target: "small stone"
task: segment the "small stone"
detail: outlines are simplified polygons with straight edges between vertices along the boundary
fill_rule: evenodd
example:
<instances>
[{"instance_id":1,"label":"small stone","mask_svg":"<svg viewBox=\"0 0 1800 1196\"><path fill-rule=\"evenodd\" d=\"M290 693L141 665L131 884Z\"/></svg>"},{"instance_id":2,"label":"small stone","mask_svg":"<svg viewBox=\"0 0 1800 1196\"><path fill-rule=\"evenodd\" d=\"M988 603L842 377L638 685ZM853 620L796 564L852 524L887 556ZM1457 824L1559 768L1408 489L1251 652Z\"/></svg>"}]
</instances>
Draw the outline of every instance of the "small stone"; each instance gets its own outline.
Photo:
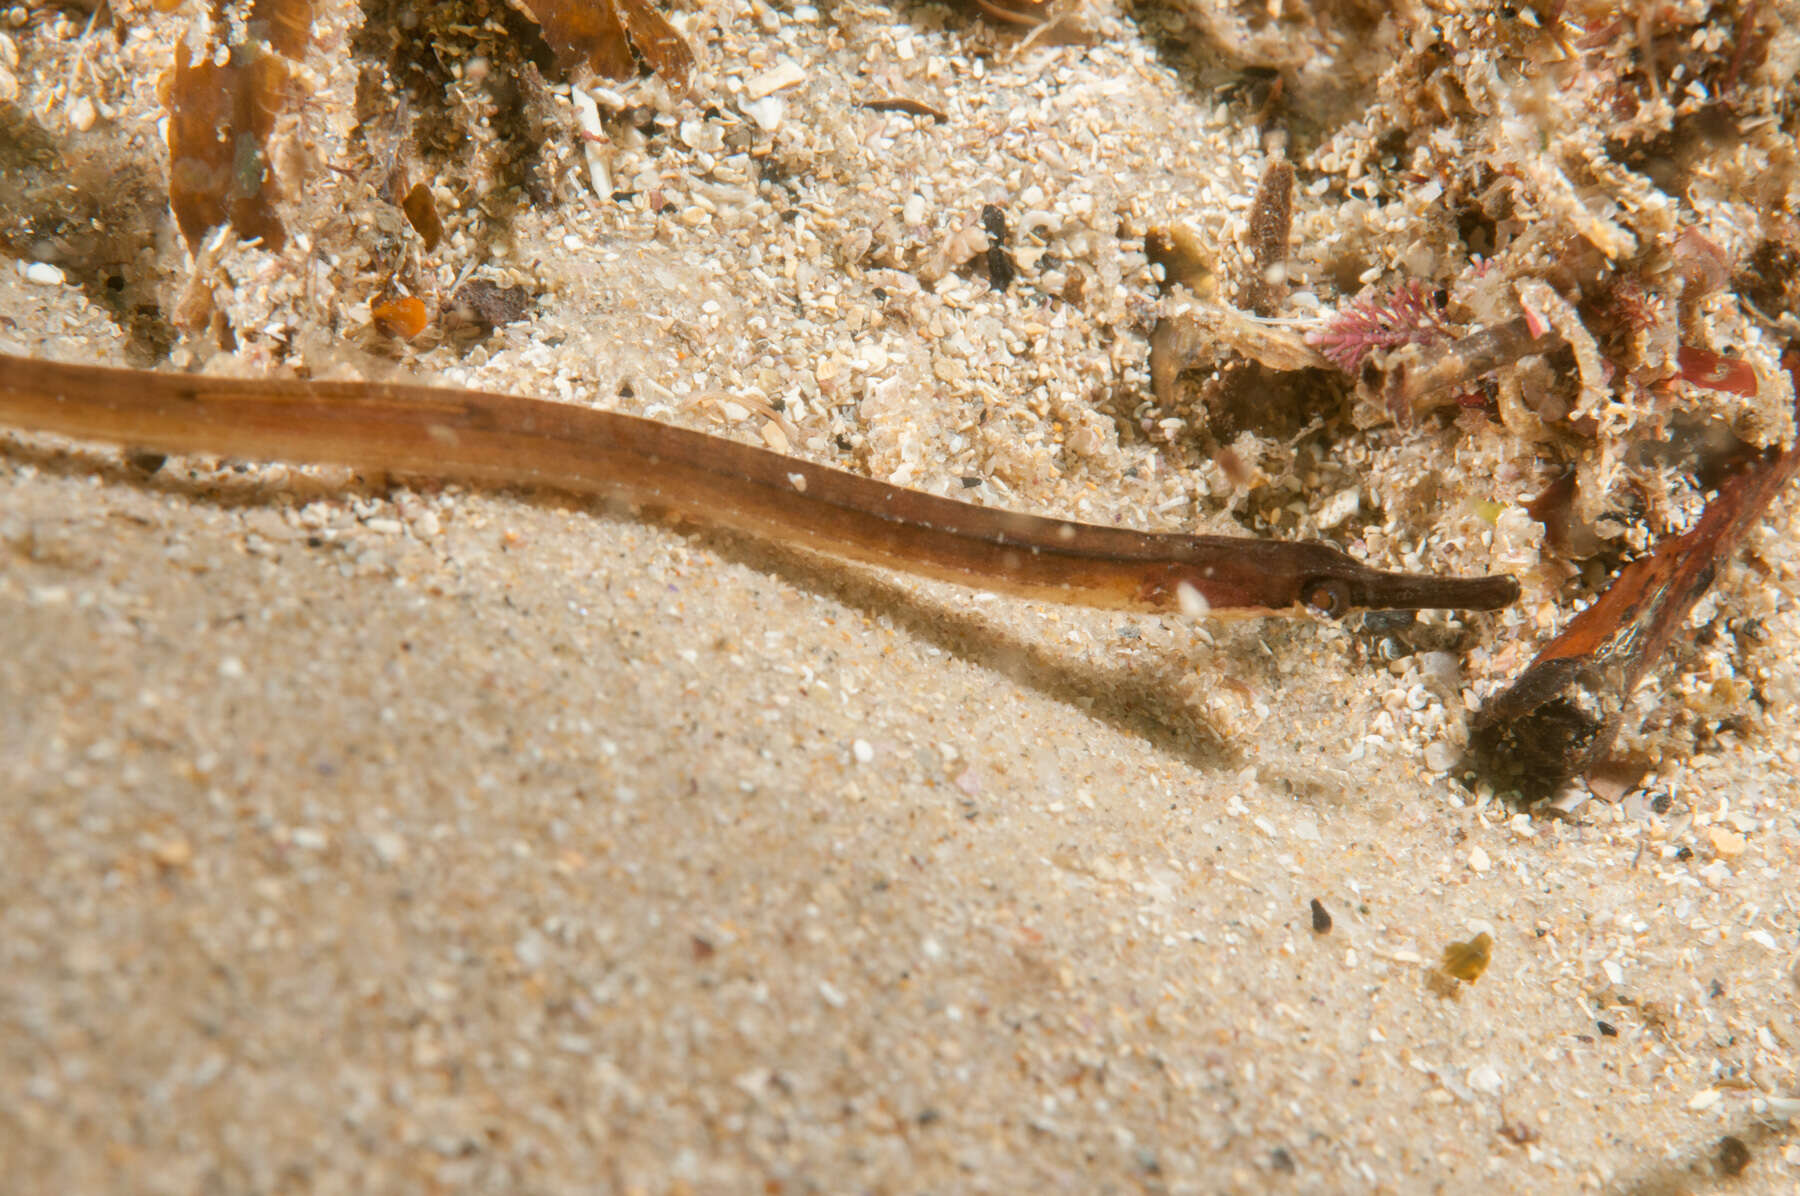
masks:
<instances>
[{"instance_id":1,"label":"small stone","mask_svg":"<svg viewBox=\"0 0 1800 1196\"><path fill-rule=\"evenodd\" d=\"M1702 1111L1719 1102L1723 1095L1717 1088L1710 1088L1697 1093L1687 1104L1687 1108L1692 1111Z\"/></svg>"},{"instance_id":2,"label":"small stone","mask_svg":"<svg viewBox=\"0 0 1800 1196\"><path fill-rule=\"evenodd\" d=\"M1455 765L1457 758L1456 749L1446 741L1436 740L1427 746L1424 753L1424 761L1427 767L1435 772L1447 772Z\"/></svg>"},{"instance_id":3,"label":"small stone","mask_svg":"<svg viewBox=\"0 0 1800 1196\"><path fill-rule=\"evenodd\" d=\"M783 119L785 106L780 97L766 96L759 99L741 101L739 107L756 125L762 132L771 133L779 129Z\"/></svg>"},{"instance_id":4,"label":"small stone","mask_svg":"<svg viewBox=\"0 0 1800 1196\"><path fill-rule=\"evenodd\" d=\"M614 187L602 146L607 139L593 95L580 88L572 88L570 94L578 124L584 134L583 144L590 184L597 196L604 198L612 194Z\"/></svg>"},{"instance_id":5,"label":"small stone","mask_svg":"<svg viewBox=\"0 0 1800 1196\"><path fill-rule=\"evenodd\" d=\"M1745 836L1723 826L1715 826L1708 829L1708 837L1716 855L1725 859L1734 859L1742 855L1746 846Z\"/></svg>"},{"instance_id":6,"label":"small stone","mask_svg":"<svg viewBox=\"0 0 1800 1196\"><path fill-rule=\"evenodd\" d=\"M1355 488L1349 488L1338 492L1325 501L1320 508L1317 518L1317 525L1320 529L1327 530L1337 527L1353 516L1360 510L1361 504L1360 492Z\"/></svg>"},{"instance_id":7,"label":"small stone","mask_svg":"<svg viewBox=\"0 0 1800 1196\"><path fill-rule=\"evenodd\" d=\"M329 836L319 829L308 827L298 827L291 832L290 841L297 848L310 851L324 850L329 845Z\"/></svg>"},{"instance_id":8,"label":"small stone","mask_svg":"<svg viewBox=\"0 0 1800 1196\"><path fill-rule=\"evenodd\" d=\"M1187 581L1180 581L1177 585L1178 606L1182 615L1192 618L1206 618L1210 612L1210 604L1204 595L1197 588Z\"/></svg>"},{"instance_id":9,"label":"small stone","mask_svg":"<svg viewBox=\"0 0 1800 1196\"><path fill-rule=\"evenodd\" d=\"M92 129L97 119L97 111L92 100L85 96L80 96L70 106L68 113L70 124L75 131L84 133Z\"/></svg>"},{"instance_id":10,"label":"small stone","mask_svg":"<svg viewBox=\"0 0 1800 1196\"><path fill-rule=\"evenodd\" d=\"M385 865L396 864L406 856L406 845L402 837L392 831L381 831L371 835L369 840L371 848L380 862Z\"/></svg>"},{"instance_id":11,"label":"small stone","mask_svg":"<svg viewBox=\"0 0 1800 1196\"><path fill-rule=\"evenodd\" d=\"M172 870L186 868L191 862L193 853L191 846L185 838L175 836L155 844L151 851L152 859L161 867Z\"/></svg>"},{"instance_id":12,"label":"small stone","mask_svg":"<svg viewBox=\"0 0 1800 1196\"><path fill-rule=\"evenodd\" d=\"M62 271L55 265L45 262L31 262L24 267L24 278L31 284L43 286L62 286L66 278Z\"/></svg>"},{"instance_id":13,"label":"small stone","mask_svg":"<svg viewBox=\"0 0 1800 1196\"><path fill-rule=\"evenodd\" d=\"M1330 913L1319 899L1313 898L1310 902L1311 925L1314 932L1320 934L1326 934L1331 930L1333 923Z\"/></svg>"},{"instance_id":14,"label":"small stone","mask_svg":"<svg viewBox=\"0 0 1800 1196\"><path fill-rule=\"evenodd\" d=\"M858 764L870 764L874 758L874 748L867 740L857 739L852 743L852 756Z\"/></svg>"},{"instance_id":15,"label":"small stone","mask_svg":"<svg viewBox=\"0 0 1800 1196\"><path fill-rule=\"evenodd\" d=\"M514 951L515 958L521 966L529 970L536 970L543 965L548 955L549 944L543 937L534 931L527 930L515 943Z\"/></svg>"},{"instance_id":16,"label":"small stone","mask_svg":"<svg viewBox=\"0 0 1800 1196\"><path fill-rule=\"evenodd\" d=\"M1468 865L1471 870L1477 873L1485 873L1489 871L1492 865L1491 859L1482 847L1478 846L1470 851L1468 858Z\"/></svg>"},{"instance_id":17,"label":"small stone","mask_svg":"<svg viewBox=\"0 0 1800 1196\"><path fill-rule=\"evenodd\" d=\"M471 279L460 288L442 308L450 322L490 329L498 328L522 319L533 303L530 292L523 286L502 287L486 279ZM575 238L575 244L566 246L572 250L581 248L581 241Z\"/></svg>"},{"instance_id":18,"label":"small stone","mask_svg":"<svg viewBox=\"0 0 1800 1196\"><path fill-rule=\"evenodd\" d=\"M1475 1091L1490 1095L1498 1095L1504 1087L1503 1078L1497 1068L1490 1064L1482 1064L1471 1070L1467 1077L1467 1086Z\"/></svg>"},{"instance_id":19,"label":"small stone","mask_svg":"<svg viewBox=\"0 0 1800 1196\"><path fill-rule=\"evenodd\" d=\"M115 962L112 954L95 939L84 937L77 937L67 943L63 952L63 963L72 972L79 976L89 976L98 974L111 968Z\"/></svg>"},{"instance_id":20,"label":"small stone","mask_svg":"<svg viewBox=\"0 0 1800 1196\"><path fill-rule=\"evenodd\" d=\"M1444 651L1429 651L1417 654L1414 659L1423 680L1442 694L1456 694L1461 685L1461 668L1457 657L1452 653Z\"/></svg>"}]
</instances>

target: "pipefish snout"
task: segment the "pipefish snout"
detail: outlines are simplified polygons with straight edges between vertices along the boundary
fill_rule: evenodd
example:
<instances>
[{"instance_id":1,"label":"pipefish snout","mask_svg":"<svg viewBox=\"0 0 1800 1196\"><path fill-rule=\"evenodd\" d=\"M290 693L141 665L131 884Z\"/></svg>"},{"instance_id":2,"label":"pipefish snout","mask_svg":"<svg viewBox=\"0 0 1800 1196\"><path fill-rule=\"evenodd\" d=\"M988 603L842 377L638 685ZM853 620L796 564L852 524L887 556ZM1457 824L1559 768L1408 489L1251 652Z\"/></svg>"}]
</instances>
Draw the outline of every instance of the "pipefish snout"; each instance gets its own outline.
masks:
<instances>
[{"instance_id":1,"label":"pipefish snout","mask_svg":"<svg viewBox=\"0 0 1800 1196\"><path fill-rule=\"evenodd\" d=\"M0 423L161 453L200 453L387 471L491 487L526 486L621 499L785 544L994 592L1054 602L1150 613L1318 613L1335 617L1359 609L1496 609L1517 599L1519 585L1509 576L1454 578L1380 571L1325 543L1132 531L989 508L906 489L744 444L634 416L503 394L379 382L220 378L92 366L0 355Z\"/></svg>"}]
</instances>

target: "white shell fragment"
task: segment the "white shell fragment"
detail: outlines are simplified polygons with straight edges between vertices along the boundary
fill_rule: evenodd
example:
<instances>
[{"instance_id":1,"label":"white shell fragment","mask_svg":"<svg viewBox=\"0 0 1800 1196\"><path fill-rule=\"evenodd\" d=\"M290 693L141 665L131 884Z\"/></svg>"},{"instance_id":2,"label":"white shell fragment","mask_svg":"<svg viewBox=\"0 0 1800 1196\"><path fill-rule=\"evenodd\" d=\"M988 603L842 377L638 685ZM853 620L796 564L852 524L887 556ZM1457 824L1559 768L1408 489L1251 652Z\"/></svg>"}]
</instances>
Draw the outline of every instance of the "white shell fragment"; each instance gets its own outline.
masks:
<instances>
[{"instance_id":1,"label":"white shell fragment","mask_svg":"<svg viewBox=\"0 0 1800 1196\"><path fill-rule=\"evenodd\" d=\"M745 81L745 94L752 100L759 100L777 91L798 85L806 79L806 73L792 61L784 61L779 65Z\"/></svg>"},{"instance_id":2,"label":"white shell fragment","mask_svg":"<svg viewBox=\"0 0 1800 1196\"><path fill-rule=\"evenodd\" d=\"M23 275L28 282L41 286L61 286L65 280L63 272L55 265L45 262L30 262L23 267Z\"/></svg>"},{"instance_id":3,"label":"white shell fragment","mask_svg":"<svg viewBox=\"0 0 1800 1196\"><path fill-rule=\"evenodd\" d=\"M600 120L596 101L590 94L579 88L572 88L571 101L575 110L578 125L583 135L583 150L590 184L597 197L609 198L615 189L606 159L604 128Z\"/></svg>"}]
</instances>

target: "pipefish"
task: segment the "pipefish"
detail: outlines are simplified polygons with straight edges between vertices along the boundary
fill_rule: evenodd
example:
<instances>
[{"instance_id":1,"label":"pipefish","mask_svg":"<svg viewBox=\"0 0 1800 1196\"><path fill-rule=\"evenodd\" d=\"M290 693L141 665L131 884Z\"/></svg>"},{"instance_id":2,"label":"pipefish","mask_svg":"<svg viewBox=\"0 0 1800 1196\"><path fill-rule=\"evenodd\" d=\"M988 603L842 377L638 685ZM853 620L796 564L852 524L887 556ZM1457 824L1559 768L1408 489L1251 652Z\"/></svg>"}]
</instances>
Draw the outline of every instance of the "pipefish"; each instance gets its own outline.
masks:
<instances>
[{"instance_id":1,"label":"pipefish","mask_svg":"<svg viewBox=\"0 0 1800 1196\"><path fill-rule=\"evenodd\" d=\"M145 451L345 466L492 487L536 487L621 500L833 556L1028 599L1147 613L1315 613L1336 617L1354 610L1495 609L1515 601L1520 591L1512 576L1446 577L1379 571L1324 542L1138 531L1037 516L947 499L645 418L499 393L386 382L226 378L92 366L0 354L0 423Z\"/></svg>"}]
</instances>

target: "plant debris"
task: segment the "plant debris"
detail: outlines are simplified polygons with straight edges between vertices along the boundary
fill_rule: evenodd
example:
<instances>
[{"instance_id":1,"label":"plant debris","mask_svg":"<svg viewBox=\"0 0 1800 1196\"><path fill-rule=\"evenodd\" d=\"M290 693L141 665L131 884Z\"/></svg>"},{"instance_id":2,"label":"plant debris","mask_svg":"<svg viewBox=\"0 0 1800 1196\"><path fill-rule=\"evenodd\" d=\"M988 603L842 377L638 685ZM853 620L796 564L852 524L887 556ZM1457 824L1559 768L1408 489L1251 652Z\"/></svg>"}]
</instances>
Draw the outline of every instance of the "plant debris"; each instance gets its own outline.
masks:
<instances>
[{"instance_id":1,"label":"plant debris","mask_svg":"<svg viewBox=\"0 0 1800 1196\"><path fill-rule=\"evenodd\" d=\"M1012 256L1006 245L1009 235L1004 209L994 204L983 205L981 216L981 224L988 237L988 247L986 253L986 263L991 284L995 290L1005 291L1011 284L1016 272Z\"/></svg>"},{"instance_id":2,"label":"plant debris","mask_svg":"<svg viewBox=\"0 0 1800 1196\"><path fill-rule=\"evenodd\" d=\"M1627 566L1591 606L1577 614L1508 688L1482 705L1471 725L1470 760L1482 775L1530 800L1551 796L1568 780L1596 765L1611 747L1630 696L1686 621L1687 615L1768 508L1800 469L1800 442L1782 452L1771 452L1723 484L1692 530L1665 539L1651 554Z\"/></svg>"}]
</instances>

